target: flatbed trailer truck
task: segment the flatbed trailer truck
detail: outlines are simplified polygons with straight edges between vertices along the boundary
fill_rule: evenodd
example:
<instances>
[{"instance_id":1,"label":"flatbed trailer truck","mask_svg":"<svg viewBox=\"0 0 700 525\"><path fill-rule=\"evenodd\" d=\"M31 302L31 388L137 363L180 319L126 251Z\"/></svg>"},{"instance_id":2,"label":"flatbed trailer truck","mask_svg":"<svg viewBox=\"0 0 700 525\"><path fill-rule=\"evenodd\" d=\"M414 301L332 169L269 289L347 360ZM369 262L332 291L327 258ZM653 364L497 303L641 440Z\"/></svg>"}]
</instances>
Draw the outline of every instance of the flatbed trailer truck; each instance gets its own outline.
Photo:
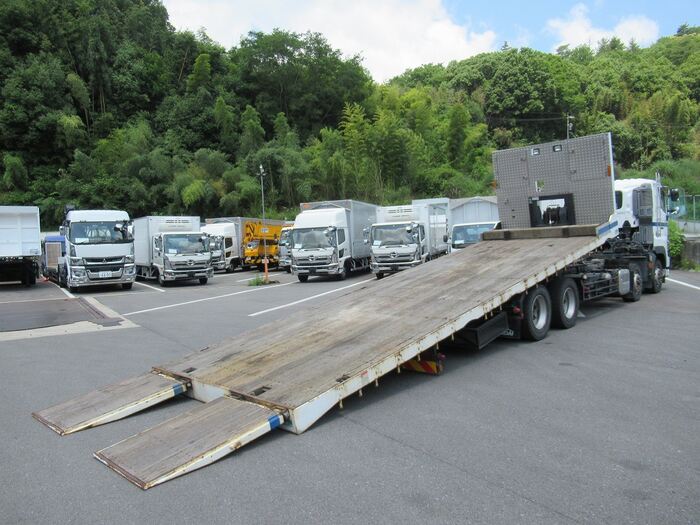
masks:
<instances>
[{"instance_id":1,"label":"flatbed trailer truck","mask_svg":"<svg viewBox=\"0 0 700 525\"><path fill-rule=\"evenodd\" d=\"M620 296L629 301L639 300L644 282L638 266L642 260L649 269L653 252L642 253L629 247L636 239L620 237L617 221L608 216L591 224L568 224L488 232L495 235L458 253L406 271L404 278L368 282L333 301L293 313L282 323L258 327L245 336L259 342L253 347L241 347L240 338L230 339L144 373L33 414L36 419L62 435L114 421L181 394L203 402L195 408L95 453L97 459L144 490L206 465L277 428L300 434L349 395L362 395L363 389L377 385L383 375L406 368L436 373L442 370L441 344L479 349L498 337L544 338L552 322L568 329L576 322L579 300L605 296ZM590 162L588 188L583 195L572 184L568 210L560 210L560 216L573 217L572 205L588 221L613 210L612 150ZM510 192L508 185L520 177L519 169L504 169L495 161L497 178L514 221L523 219L517 200L528 196L522 187ZM607 145L609 135L569 140L564 147L580 155ZM591 215L582 209L580 198L595 192L604 193L610 193L609 204ZM545 211L554 217L556 211L548 204ZM527 200L522 208L529 215Z\"/></svg>"}]
</instances>

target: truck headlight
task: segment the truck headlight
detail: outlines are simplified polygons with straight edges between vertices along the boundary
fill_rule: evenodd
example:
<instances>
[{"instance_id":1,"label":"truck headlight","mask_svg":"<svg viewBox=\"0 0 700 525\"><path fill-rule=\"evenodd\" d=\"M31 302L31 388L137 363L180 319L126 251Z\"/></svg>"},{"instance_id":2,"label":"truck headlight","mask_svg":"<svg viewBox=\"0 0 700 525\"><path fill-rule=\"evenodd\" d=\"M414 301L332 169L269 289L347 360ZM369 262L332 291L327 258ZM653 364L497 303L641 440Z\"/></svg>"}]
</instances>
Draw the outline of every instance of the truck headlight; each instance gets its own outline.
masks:
<instances>
[{"instance_id":1,"label":"truck headlight","mask_svg":"<svg viewBox=\"0 0 700 525\"><path fill-rule=\"evenodd\" d=\"M172 265L169 259L167 257L165 258L164 259L164 268L169 270L172 269Z\"/></svg>"},{"instance_id":2,"label":"truck headlight","mask_svg":"<svg viewBox=\"0 0 700 525\"><path fill-rule=\"evenodd\" d=\"M73 266L84 266L85 264L84 259L80 257L71 257L70 259L72 267Z\"/></svg>"},{"instance_id":3,"label":"truck headlight","mask_svg":"<svg viewBox=\"0 0 700 525\"><path fill-rule=\"evenodd\" d=\"M134 254L125 256L124 261L127 264L133 264L134 262Z\"/></svg>"}]
</instances>

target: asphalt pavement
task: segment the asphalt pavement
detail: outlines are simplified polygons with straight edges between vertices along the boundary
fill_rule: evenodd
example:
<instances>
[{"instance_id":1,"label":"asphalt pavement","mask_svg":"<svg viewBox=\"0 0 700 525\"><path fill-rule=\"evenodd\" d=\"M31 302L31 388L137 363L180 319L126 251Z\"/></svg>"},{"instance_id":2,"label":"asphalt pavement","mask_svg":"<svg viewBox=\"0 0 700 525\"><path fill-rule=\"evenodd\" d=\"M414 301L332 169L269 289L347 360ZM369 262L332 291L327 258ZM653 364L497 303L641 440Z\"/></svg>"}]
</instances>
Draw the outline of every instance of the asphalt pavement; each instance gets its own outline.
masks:
<instances>
[{"instance_id":1,"label":"asphalt pavement","mask_svg":"<svg viewBox=\"0 0 700 525\"><path fill-rule=\"evenodd\" d=\"M74 295L87 296L130 321L112 330L30 336L0 341L2 404L0 411L0 523L10 523L524 523L700 523L700 279L697 274L675 271L659 295L644 295L639 303L629 304L613 298L585 306L576 326L568 331L554 330L540 343L497 341L481 352L449 351L442 377L405 373L384 377L379 387L347 400L300 436L279 430L209 466L143 492L94 459L91 453L181 413L198 402L180 398L123 420L61 438L31 418L31 412L147 370L228 337L239 337L241 347L256 344L241 334L265 323L274 331L291 312L374 284L370 274L361 274L340 282L314 279L302 284L289 274L272 273L278 284L252 288L246 282L254 273L217 274L207 285L179 284L162 289L149 283L136 284L132 290L96 289ZM0 302L59 299L64 293L49 282L30 289L11 285L0 286Z\"/></svg>"}]
</instances>

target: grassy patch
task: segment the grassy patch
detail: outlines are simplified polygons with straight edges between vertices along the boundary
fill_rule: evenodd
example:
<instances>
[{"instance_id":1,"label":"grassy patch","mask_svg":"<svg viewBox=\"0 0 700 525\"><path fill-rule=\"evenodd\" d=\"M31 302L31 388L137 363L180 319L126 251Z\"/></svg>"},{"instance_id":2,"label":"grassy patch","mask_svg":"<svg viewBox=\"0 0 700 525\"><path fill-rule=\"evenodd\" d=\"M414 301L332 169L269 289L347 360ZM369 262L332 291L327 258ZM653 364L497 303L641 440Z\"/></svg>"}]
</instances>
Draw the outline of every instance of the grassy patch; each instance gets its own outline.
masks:
<instances>
[{"instance_id":1,"label":"grassy patch","mask_svg":"<svg viewBox=\"0 0 700 525\"><path fill-rule=\"evenodd\" d=\"M279 284L279 281L275 280L269 279L266 281L264 277L264 275L259 275L254 278L248 281L248 286L260 286L272 284Z\"/></svg>"}]
</instances>

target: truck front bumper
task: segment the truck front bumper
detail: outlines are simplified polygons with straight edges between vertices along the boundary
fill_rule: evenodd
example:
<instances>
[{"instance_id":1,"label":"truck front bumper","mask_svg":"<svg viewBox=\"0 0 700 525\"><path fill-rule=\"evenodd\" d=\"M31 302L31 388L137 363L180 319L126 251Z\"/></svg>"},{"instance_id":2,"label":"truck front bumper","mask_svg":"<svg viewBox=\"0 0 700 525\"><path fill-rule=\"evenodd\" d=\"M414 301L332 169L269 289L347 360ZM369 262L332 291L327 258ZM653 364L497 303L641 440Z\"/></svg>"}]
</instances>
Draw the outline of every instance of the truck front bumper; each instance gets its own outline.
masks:
<instances>
[{"instance_id":1,"label":"truck front bumper","mask_svg":"<svg viewBox=\"0 0 700 525\"><path fill-rule=\"evenodd\" d=\"M423 262L420 260L413 260L415 261L405 262L389 263L383 262L379 263L379 262L372 261L370 266L373 273L395 273L404 270L412 268L421 264Z\"/></svg>"},{"instance_id":2,"label":"truck front bumper","mask_svg":"<svg viewBox=\"0 0 700 525\"><path fill-rule=\"evenodd\" d=\"M225 270L226 268L226 262L225 260L223 261L218 261L212 264L213 268L213 270Z\"/></svg>"},{"instance_id":3,"label":"truck front bumper","mask_svg":"<svg viewBox=\"0 0 700 525\"><path fill-rule=\"evenodd\" d=\"M293 274L306 275L336 275L342 272L343 267L336 263L332 263L327 265L319 265L315 266L305 265L300 266L298 265L293 265L291 266Z\"/></svg>"},{"instance_id":4,"label":"truck front bumper","mask_svg":"<svg viewBox=\"0 0 700 525\"><path fill-rule=\"evenodd\" d=\"M163 270L163 277L166 282L167 281L188 280L202 278L212 278L214 270L211 267L206 269L184 270Z\"/></svg>"},{"instance_id":5,"label":"truck front bumper","mask_svg":"<svg viewBox=\"0 0 700 525\"><path fill-rule=\"evenodd\" d=\"M68 279L68 285L78 287L134 283L136 273L135 264L125 264L119 271L101 272L92 271L83 267L72 267Z\"/></svg>"}]
</instances>

